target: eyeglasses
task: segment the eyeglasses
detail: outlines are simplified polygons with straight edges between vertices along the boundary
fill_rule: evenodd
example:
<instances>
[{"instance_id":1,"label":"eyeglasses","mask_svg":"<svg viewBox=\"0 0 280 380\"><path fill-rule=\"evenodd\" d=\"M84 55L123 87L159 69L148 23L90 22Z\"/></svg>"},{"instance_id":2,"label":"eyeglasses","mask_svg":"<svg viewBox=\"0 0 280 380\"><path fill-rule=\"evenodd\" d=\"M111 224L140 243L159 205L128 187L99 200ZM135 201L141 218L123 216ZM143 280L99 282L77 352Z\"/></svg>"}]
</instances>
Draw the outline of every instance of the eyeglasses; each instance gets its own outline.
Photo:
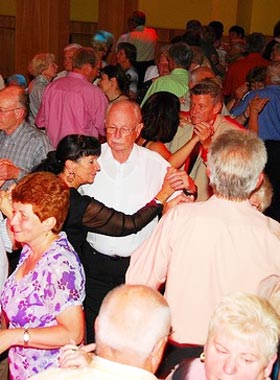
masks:
<instances>
[{"instance_id":1,"label":"eyeglasses","mask_svg":"<svg viewBox=\"0 0 280 380\"><path fill-rule=\"evenodd\" d=\"M8 109L6 108L0 107L0 113L4 113L12 111L19 109L23 108L21 107L17 107Z\"/></svg>"},{"instance_id":2,"label":"eyeglasses","mask_svg":"<svg viewBox=\"0 0 280 380\"><path fill-rule=\"evenodd\" d=\"M128 128L122 127L118 128L114 127L107 127L105 128L108 134L115 134L117 130L118 131L122 134L121 135L125 136L129 136L136 128L136 127L130 129Z\"/></svg>"}]
</instances>

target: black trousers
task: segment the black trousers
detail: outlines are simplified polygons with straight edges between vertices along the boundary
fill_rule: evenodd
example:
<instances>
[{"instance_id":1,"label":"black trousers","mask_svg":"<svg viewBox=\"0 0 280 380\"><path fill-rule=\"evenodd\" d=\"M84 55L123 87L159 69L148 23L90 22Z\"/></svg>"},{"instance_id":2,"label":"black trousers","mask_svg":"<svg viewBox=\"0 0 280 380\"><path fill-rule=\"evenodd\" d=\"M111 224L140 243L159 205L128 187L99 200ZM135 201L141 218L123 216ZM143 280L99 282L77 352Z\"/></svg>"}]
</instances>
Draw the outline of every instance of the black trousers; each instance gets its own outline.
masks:
<instances>
[{"instance_id":1,"label":"black trousers","mask_svg":"<svg viewBox=\"0 0 280 380\"><path fill-rule=\"evenodd\" d=\"M87 243L83 245L82 261L84 266L86 277L86 296L84 305L86 320L86 339L87 343L91 343L95 341L94 327L94 323L99 311L102 301L109 291L125 282L125 275L130 261L130 257L126 258L118 257L111 257L100 253L95 250Z\"/></svg>"}]
</instances>

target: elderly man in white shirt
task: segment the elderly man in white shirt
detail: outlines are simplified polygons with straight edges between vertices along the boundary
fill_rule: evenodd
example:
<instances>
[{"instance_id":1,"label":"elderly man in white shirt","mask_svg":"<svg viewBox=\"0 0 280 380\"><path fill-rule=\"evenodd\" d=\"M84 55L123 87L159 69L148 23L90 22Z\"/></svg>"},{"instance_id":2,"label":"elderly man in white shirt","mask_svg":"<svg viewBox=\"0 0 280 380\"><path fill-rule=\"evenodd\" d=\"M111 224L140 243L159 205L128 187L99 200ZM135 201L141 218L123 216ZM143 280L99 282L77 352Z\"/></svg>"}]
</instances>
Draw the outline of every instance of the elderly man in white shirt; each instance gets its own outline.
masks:
<instances>
[{"instance_id":1,"label":"elderly man in white shirt","mask_svg":"<svg viewBox=\"0 0 280 380\"><path fill-rule=\"evenodd\" d=\"M101 168L95 179L94 184L83 186L82 192L101 201L106 205L128 214L132 214L148 202L153 199L160 189L169 164L160 155L145 148L139 146L134 143L140 134L142 126L141 119L141 111L137 103L130 101L123 101L110 105L106 117L107 143L102 145L102 152L99 161ZM157 220L153 220L138 233L125 237L110 237L92 233L88 234L87 242L83 248L83 262L87 277L85 306L87 325L87 341L90 342L94 339L93 334L93 322L98 312L104 296L113 288L124 282L126 271L130 261L130 255L143 241L147 239L157 224Z\"/></svg>"}]
</instances>

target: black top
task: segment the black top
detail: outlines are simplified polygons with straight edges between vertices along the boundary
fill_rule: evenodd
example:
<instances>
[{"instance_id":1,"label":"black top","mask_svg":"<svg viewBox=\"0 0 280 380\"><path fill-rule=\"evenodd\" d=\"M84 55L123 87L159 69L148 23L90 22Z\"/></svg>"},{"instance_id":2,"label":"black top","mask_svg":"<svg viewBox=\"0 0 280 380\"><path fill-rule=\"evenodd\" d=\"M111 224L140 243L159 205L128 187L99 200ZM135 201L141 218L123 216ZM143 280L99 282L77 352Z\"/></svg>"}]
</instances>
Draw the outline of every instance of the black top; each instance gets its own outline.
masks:
<instances>
[{"instance_id":1,"label":"black top","mask_svg":"<svg viewBox=\"0 0 280 380\"><path fill-rule=\"evenodd\" d=\"M67 233L68 239L78 253L81 253L81 245L86 241L87 232L93 232L105 235L118 237L128 235L139 231L157 216L161 214L163 207L162 205L157 203L153 200L142 208L132 215L127 215L106 206L102 203L86 195L81 195L75 188L70 188L70 205L68 215L62 229Z\"/></svg>"}]
</instances>

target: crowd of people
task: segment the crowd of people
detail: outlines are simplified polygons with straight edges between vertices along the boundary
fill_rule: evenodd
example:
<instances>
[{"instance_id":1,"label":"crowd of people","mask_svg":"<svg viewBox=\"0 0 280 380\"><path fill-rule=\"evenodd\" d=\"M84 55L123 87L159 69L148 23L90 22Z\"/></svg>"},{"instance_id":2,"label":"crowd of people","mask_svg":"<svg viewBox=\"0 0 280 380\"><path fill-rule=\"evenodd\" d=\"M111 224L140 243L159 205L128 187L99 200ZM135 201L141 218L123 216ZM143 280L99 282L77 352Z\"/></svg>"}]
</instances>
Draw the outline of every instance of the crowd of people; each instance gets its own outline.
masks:
<instances>
[{"instance_id":1,"label":"crowd of people","mask_svg":"<svg viewBox=\"0 0 280 380\"><path fill-rule=\"evenodd\" d=\"M128 31L117 39L109 32L101 30L94 34L91 47L72 43L64 48L64 70L59 72L54 53L39 53L29 59L28 69L32 80L18 73L0 82L0 294L1 316L0 347L0 377L4 380L136 379L209 380L231 378L237 380L262 380L278 376L278 349L280 334L280 259L276 256L280 246L280 154L280 20L275 26L273 40L267 42L263 33L255 32L247 35L242 25L233 25L228 32L228 41L223 38L224 26L219 20L203 26L199 20L188 20L184 34L173 38L167 45L160 44L155 29L146 26L145 13L135 10L128 21Z\"/></svg>"}]
</instances>

